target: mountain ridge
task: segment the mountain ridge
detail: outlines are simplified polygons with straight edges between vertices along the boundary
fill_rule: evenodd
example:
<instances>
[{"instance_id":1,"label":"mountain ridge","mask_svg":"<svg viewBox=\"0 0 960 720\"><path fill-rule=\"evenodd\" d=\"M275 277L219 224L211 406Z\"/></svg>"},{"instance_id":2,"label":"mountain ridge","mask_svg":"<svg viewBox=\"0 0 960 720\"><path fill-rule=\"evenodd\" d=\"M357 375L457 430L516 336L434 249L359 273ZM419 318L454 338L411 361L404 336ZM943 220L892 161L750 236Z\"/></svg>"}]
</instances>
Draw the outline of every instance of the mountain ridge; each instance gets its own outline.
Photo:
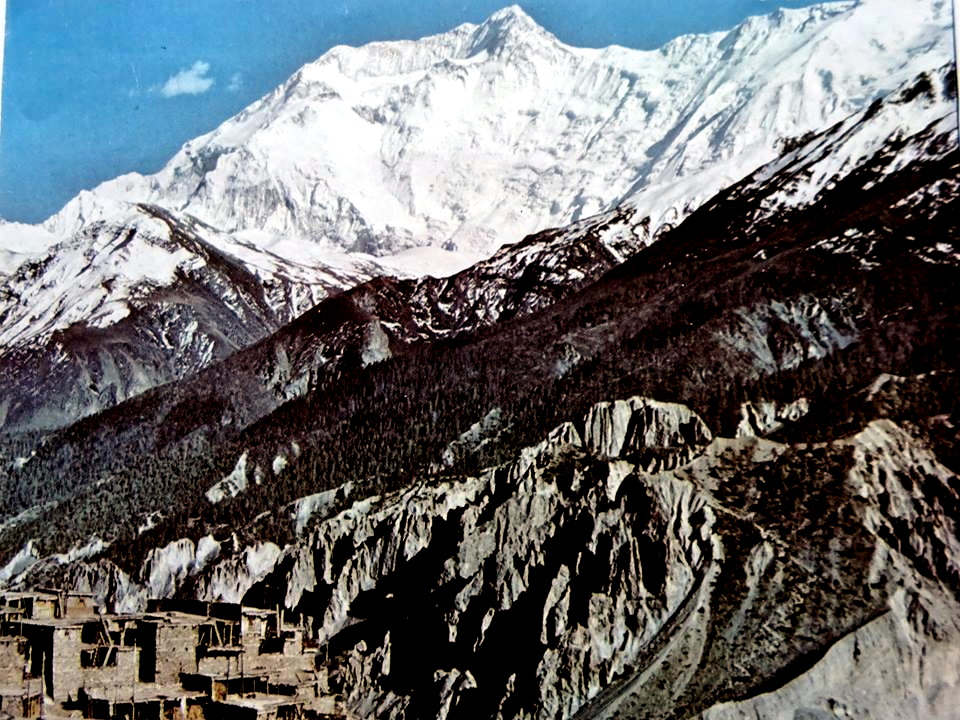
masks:
<instances>
[{"instance_id":1,"label":"mountain ridge","mask_svg":"<svg viewBox=\"0 0 960 720\"><path fill-rule=\"evenodd\" d=\"M481 25L468 25L422 40L339 48L306 65L281 86L208 134L189 142L154 176L126 175L81 194L37 230L39 246L55 236L60 243L6 277L7 294L1 298L2 352L7 358L35 357L26 366L52 366L65 377L116 377L111 390L64 402L71 410L48 414L39 426L64 423L182 375L173 371L173 348L191 346L190 324L174 317L189 303L220 306L220 321L208 324L204 348L183 359L186 367L199 368L265 335L325 296L382 274L451 273L516 238L629 204L647 243L654 240L718 191L776 156L791 139L843 119L892 88L909 71L937 66L946 50L946 6L929 0L910 0L915 22L906 29L881 23L896 11L888 0L862 4L834 3L750 18L732 31L679 38L655 51L571 48L539 28L521 9L508 8ZM176 249L170 229L153 225L145 246L161 276L136 268L128 250L113 251L112 237L157 221L141 208L156 207L199 239L233 256L269 289L257 334L237 329L229 288L190 301L176 274L204 260ZM150 318L136 333L149 345L118 362L108 347L92 359L53 339L54 332L124 335L133 318ZM38 426L5 411L9 429ZM40 382L21 367L17 388ZM846 62L836 63L838 43L846 37ZM157 325L179 327L167 342ZM32 231L18 225L15 238ZM23 256L6 253L12 264Z\"/></svg>"},{"instance_id":2,"label":"mountain ridge","mask_svg":"<svg viewBox=\"0 0 960 720\"><path fill-rule=\"evenodd\" d=\"M163 171L152 176L127 175L101 185L99 192L111 191L121 197L134 192L134 200L147 202L154 200L174 211L187 212L223 230L231 231L243 226L234 225L251 219L249 212L237 211L241 206L218 212L197 204L196 192L210 193L209 184L219 182L215 173L211 174L218 162L224 162L231 148L249 144L252 136L243 139L248 132L258 133L258 125L279 121L270 117L292 101L296 94L315 92L318 108L338 99L345 101L345 118L354 112L368 112L387 120L387 107L391 102L412 103L410 111L424 112L417 93L424 93L423 99L430 97L431 88L422 84L436 72L435 82L442 82L442 88L453 88L448 77L466 72L468 78L486 63L481 61L455 67L448 64L444 56L467 52L458 46L475 34L495 34L505 18L509 33L521 40L550 36L522 11L514 6L492 16L486 23L479 25L463 25L450 32L428 37L420 41L402 41L395 43L374 43L358 48L338 47L297 71L292 78L261 100L257 101L210 133L187 143ZM947 20L941 4L913 0L911 7L917 27L915 37L904 31L895 32L877 27L881 21L889 19L888 0L874 0L863 5L846 2L830 3L799 9L782 11L765 16L754 16L730 31L677 38L656 51L633 51L615 47L597 50L574 48L555 41L550 42L585 66L579 73L583 76L573 83L574 93L581 92L585 82L609 86L609 81L603 82L604 75L622 76L624 81L635 86L639 79L648 84L652 82L651 67L661 74L677 63L705 63L720 71L704 74L708 79L713 75L722 78L738 77L741 83L749 79L758 68L733 76L716 63L730 64L734 60L743 61L745 53L765 51L767 44L776 54L768 59L772 64L789 58L813 38L819 56L830 57L840 41L832 35L831 26L842 20L848 20L855 28L838 34L852 36L859 31L868 34L882 32L883 42L905 44L904 54L912 55L920 44L916 37L927 37L923 45L928 53L933 52L938 43L943 46L937 52L944 53L944 62L948 60L945 43ZM583 216L611 208L631 195L630 188L653 183L660 185L676 171L677 159L669 159L657 176L620 181L622 192L583 205L579 213ZM913 72L905 73L901 66L909 66L909 62L887 60L873 63L863 57L858 57L864 68L871 68L871 75L856 79L858 83L866 82L866 88L877 82L885 83L888 90L924 68L912 68ZM45 223L46 228L61 234L75 230L78 222L89 221L96 211L87 206L95 202L98 191L82 194L74 204L77 210L66 208ZM358 90L343 84L344 79L360 79L353 73L364 73L371 76L383 76L393 94L388 102L379 106L359 99ZM541 212L520 222L509 224L511 235L520 236L548 227L562 225L577 218L569 209L544 216ZM698 101L696 89L701 82L713 96L723 95L712 99L710 107L699 112L699 117L705 118L728 103L729 91L724 83L717 80L707 82L699 80L686 91L692 94L685 99L685 104L703 102L701 97ZM838 83L840 77L819 79L818 61L811 66L809 82L805 76L802 81L803 89L809 94L815 90L814 100L806 104L804 112L825 111L820 99L829 88L816 88L823 82ZM311 203L303 204L308 193L301 189L286 199L295 203L301 218L312 218L314 227L330 226L328 221L311 209ZM726 181L705 191L709 195L771 158L769 146L766 157L744 161L737 169L727 172ZM640 93L642 101L661 105L671 97L662 90L662 83L653 82L652 86ZM410 226L417 234L416 244L422 244L432 237L431 243L450 242L449 232L439 237L428 226ZM402 190L402 176L397 176L377 192L380 198L402 197L396 194ZM855 40L844 49L848 56L870 56L865 41ZM618 81L609 89L614 94L605 100L612 107L618 107L631 97L629 89L624 97L619 97ZM356 137L370 136L369 127L378 123L376 117L372 123L363 120L350 125ZM412 83L393 85L388 72L396 68L400 77L426 72L427 76L411 78ZM866 102L876 96L878 89L868 89L868 98L858 98L849 90L839 97L840 102ZM338 226L340 234L356 238L354 247L362 247L363 239L362 227L354 230ZM811 64L814 56L808 49L793 59L793 65L798 68ZM257 148L252 146L240 153L245 162L261 162ZM399 140L404 143L403 133L419 132L417 123L407 123L390 132L400 133ZM593 162L598 161L595 144L599 136L586 136L582 146L593 151ZM669 134L670 126L662 124L650 132L656 142ZM286 111L294 120L299 112L303 116L299 122L309 122L305 107L295 106ZM814 123L812 118L803 121L803 129L815 129L826 124L819 116ZM297 223L286 220L278 221L277 229L287 232L297 227ZM674 155L678 147L694 145L692 135L674 143ZM680 137L685 131L682 126L697 119L693 114L673 131ZM353 200L341 207L349 213L362 206ZM812 36L799 41L794 35L801 29ZM166 202L152 195L162 189L169 196ZM317 233L297 231L306 240L317 237ZM576 194L561 188L560 196L566 195L568 203ZM189 189L183 185L184 180L198 172ZM380 219L373 224L384 227L391 225L390 219ZM571 105L565 109L575 117L582 112ZM787 122L783 116L774 116L774 126ZM639 155L632 164L642 168L645 160ZM517 76L511 79L497 77L499 83L519 81ZM728 137L735 138L744 135L729 128ZM392 150L385 149L384 161L389 164ZM282 209L285 201L282 195L274 205ZM508 178L510 173L494 172L494 177ZM388 69L376 68L378 60L388 64ZM335 157L338 151L332 145L327 148ZM485 247L484 254L490 254L495 245ZM569 161L563 164L569 173L573 169ZM374 170L378 163L373 161L365 165ZM545 102L542 107L556 106L556 102ZM883 67L886 72L877 72L872 66ZM331 75L327 70L333 65L338 66ZM337 207L336 203L324 202L326 207ZM734 106L742 104L743 99L734 99ZM847 114L857 106L847 104ZM698 143L704 142L702 133L697 135ZM234 180L244 182L242 172ZM680 166L679 172L692 172L692 165L688 171ZM412 198L405 194L403 202L410 202ZM343 64L349 60L354 70ZM579 188L584 189L589 183L580 183ZM418 183L417 178L411 175L411 182ZM606 127L605 132L611 132L615 128ZM371 135L375 146L377 135ZM467 206L462 197L458 203ZM263 180L269 180L270 174L263 176ZM184 177L179 180L174 178L178 174ZM511 146L508 134L506 146ZM836 113L835 107L827 111ZM869 60L879 60L879 55ZM381 97L374 93L372 99ZM404 95L413 91L413 96Z\"/></svg>"}]
</instances>

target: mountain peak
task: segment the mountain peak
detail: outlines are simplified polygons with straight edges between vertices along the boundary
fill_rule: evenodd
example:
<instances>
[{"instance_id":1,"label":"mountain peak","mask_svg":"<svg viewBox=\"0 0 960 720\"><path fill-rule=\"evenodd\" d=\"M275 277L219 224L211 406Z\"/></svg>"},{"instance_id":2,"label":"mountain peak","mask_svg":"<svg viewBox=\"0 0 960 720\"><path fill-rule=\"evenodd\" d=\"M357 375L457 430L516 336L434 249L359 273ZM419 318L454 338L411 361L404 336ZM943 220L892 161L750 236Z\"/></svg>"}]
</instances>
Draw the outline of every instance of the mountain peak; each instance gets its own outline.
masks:
<instances>
[{"instance_id":1,"label":"mountain peak","mask_svg":"<svg viewBox=\"0 0 960 720\"><path fill-rule=\"evenodd\" d=\"M553 36L535 21L521 6L514 4L496 11L485 21L477 27L473 48L474 52L485 50L489 51L521 43L527 43L536 38L553 38Z\"/></svg>"},{"instance_id":2,"label":"mountain peak","mask_svg":"<svg viewBox=\"0 0 960 720\"><path fill-rule=\"evenodd\" d=\"M517 4L512 4L494 12L483 24L488 25L495 24L500 25L507 25L516 23L537 24L523 8Z\"/></svg>"}]
</instances>

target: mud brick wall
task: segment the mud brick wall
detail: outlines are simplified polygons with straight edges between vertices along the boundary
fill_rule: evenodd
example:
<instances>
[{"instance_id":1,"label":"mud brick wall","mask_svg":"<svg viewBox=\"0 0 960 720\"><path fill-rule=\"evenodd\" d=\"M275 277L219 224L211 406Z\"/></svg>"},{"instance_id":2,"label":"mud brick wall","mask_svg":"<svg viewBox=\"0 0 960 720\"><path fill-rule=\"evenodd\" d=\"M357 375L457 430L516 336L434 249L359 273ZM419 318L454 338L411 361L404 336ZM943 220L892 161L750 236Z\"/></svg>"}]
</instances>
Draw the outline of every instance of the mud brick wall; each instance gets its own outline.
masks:
<instances>
[{"instance_id":1,"label":"mud brick wall","mask_svg":"<svg viewBox=\"0 0 960 720\"><path fill-rule=\"evenodd\" d=\"M197 659L198 627L194 625L174 625L156 624L156 683L161 684L170 684L179 685L181 672L194 673L198 672Z\"/></svg>"},{"instance_id":2,"label":"mud brick wall","mask_svg":"<svg viewBox=\"0 0 960 720\"><path fill-rule=\"evenodd\" d=\"M82 632L80 627L59 627L53 631L52 676L52 687L48 688L48 692L57 702L63 702L69 699L76 699L78 690L84 685L84 671L81 665L80 655L83 645L81 637Z\"/></svg>"},{"instance_id":3,"label":"mud brick wall","mask_svg":"<svg viewBox=\"0 0 960 720\"><path fill-rule=\"evenodd\" d=\"M0 687L18 687L22 684L25 665L25 643L18 637L1 637L0 642Z\"/></svg>"}]
</instances>

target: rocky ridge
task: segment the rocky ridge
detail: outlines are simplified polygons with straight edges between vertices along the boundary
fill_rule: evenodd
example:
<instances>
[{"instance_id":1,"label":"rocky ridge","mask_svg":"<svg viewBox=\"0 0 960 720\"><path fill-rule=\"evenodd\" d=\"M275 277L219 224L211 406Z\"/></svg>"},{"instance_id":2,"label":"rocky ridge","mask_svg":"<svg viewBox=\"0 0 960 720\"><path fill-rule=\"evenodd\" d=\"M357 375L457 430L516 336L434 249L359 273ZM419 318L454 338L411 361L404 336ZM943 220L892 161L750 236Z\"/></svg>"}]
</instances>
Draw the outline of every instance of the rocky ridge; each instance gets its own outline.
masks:
<instances>
[{"instance_id":1,"label":"rocky ridge","mask_svg":"<svg viewBox=\"0 0 960 720\"><path fill-rule=\"evenodd\" d=\"M87 225L71 246L61 245L41 260L24 264L6 280L5 304L0 310L0 362L6 369L0 382L0 426L17 431L62 427L163 383L187 377L265 337L343 285L357 282L378 273L372 263L339 273L332 268L315 269L278 262L253 268L244 262L242 248L207 242L208 229L181 221L158 208L135 208L121 221ZM35 296L36 285L62 289L55 297Z\"/></svg>"},{"instance_id":2,"label":"rocky ridge","mask_svg":"<svg viewBox=\"0 0 960 720\"><path fill-rule=\"evenodd\" d=\"M955 473L939 463L920 438L890 420L873 422L851 436L820 443L789 444L756 437L715 438L700 418L683 406L635 398L598 404L581 421L562 425L512 461L474 477L428 480L392 495L362 499L339 512L318 514L289 548L250 546L219 557L208 540L204 550L177 543L147 560L140 579L154 592L174 592L187 576L198 598L234 600L259 595L311 616L353 711L383 717L678 717L733 718L764 709L810 713L881 711L890 698L915 716L948 717L960 693L958 679L948 665L918 665L924 647L947 659L957 654L960 546L951 530L960 515ZM910 672L893 686L880 684L876 667L845 687L825 674L852 653L856 668L880 658L890 648ZM74 571L78 586L112 595L118 606L133 609L148 593L116 570L106 586L104 567ZM854 692L861 685L882 693L868 699Z\"/></svg>"},{"instance_id":3,"label":"rocky ridge","mask_svg":"<svg viewBox=\"0 0 960 720\"><path fill-rule=\"evenodd\" d=\"M190 406L203 409L182 419L175 434L162 433L140 449L162 446L190 435L207 437L236 432L310 390L320 374L354 369L387 359L420 343L436 341L479 330L505 320L523 318L579 290L651 242L646 227L631 210L617 210L562 229L546 230L500 250L491 258L450 277L407 280L376 278L330 296L271 333L266 330L281 321L271 295L290 286L251 278L212 247L205 252L215 260L184 274L183 282L202 286L208 276L216 286L232 282L240 292L224 294L233 301L223 305L214 303L217 293L204 291L205 305L187 287L162 315L164 334L151 330L157 314L141 311L110 329L110 342L102 346L79 332L54 334L58 353L71 355L74 361L52 366L40 388L26 381L34 367L24 359L0 385L4 389L7 427L22 430L66 422L77 414L116 403L136 390L144 393L106 418L98 432L115 440L138 428L160 426L176 408ZM180 382L149 391L149 380L131 387L121 381L133 367L135 380L157 365L155 381L167 372L184 377ZM176 349L177 368L167 368L157 344L188 336L192 345ZM184 241L205 247L197 236L154 208ZM230 356L208 367L198 359L191 368L186 361L203 353ZM239 351L225 345L228 336L245 336L250 344ZM49 344L17 357L45 357ZM80 397L75 406L63 398ZM92 437L89 431L81 438L86 444Z\"/></svg>"}]
</instances>

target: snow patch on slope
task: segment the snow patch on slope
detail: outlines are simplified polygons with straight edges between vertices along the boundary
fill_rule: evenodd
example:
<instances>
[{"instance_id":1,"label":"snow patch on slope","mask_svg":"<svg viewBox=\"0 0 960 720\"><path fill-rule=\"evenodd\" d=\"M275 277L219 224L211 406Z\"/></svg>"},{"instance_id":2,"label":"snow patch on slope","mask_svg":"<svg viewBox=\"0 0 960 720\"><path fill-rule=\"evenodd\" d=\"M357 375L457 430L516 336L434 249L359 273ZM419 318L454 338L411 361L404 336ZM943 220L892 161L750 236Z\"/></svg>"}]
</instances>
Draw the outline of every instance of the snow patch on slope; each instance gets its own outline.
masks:
<instances>
[{"instance_id":1,"label":"snow patch on slope","mask_svg":"<svg viewBox=\"0 0 960 720\"><path fill-rule=\"evenodd\" d=\"M9 222L0 220L0 278L13 272L26 261L37 258L58 241L57 236L40 226Z\"/></svg>"},{"instance_id":2,"label":"snow patch on slope","mask_svg":"<svg viewBox=\"0 0 960 720\"><path fill-rule=\"evenodd\" d=\"M0 570L0 587L8 584L24 574L40 560L40 556L34 543L31 539L25 544L23 548L14 555Z\"/></svg>"},{"instance_id":3,"label":"snow patch on slope","mask_svg":"<svg viewBox=\"0 0 960 720\"><path fill-rule=\"evenodd\" d=\"M217 504L228 498L235 497L246 489L248 485L247 468L248 452L244 452L239 458L233 471L206 491L206 498L213 504Z\"/></svg>"}]
</instances>

